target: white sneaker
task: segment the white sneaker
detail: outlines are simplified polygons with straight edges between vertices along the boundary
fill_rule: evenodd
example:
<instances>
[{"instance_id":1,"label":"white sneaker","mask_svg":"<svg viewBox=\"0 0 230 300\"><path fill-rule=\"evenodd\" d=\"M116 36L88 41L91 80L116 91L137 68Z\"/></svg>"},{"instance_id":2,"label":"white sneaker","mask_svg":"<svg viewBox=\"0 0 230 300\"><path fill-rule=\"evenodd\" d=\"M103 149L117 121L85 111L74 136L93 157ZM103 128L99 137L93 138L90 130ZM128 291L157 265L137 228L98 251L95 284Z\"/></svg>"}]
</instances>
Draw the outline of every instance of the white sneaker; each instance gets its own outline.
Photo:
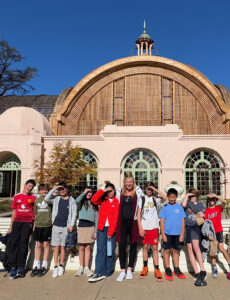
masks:
<instances>
[{"instance_id":1,"label":"white sneaker","mask_svg":"<svg viewBox=\"0 0 230 300\"><path fill-rule=\"evenodd\" d=\"M57 278L58 276L58 267L54 268L53 271L52 278Z\"/></svg>"},{"instance_id":2,"label":"white sneaker","mask_svg":"<svg viewBox=\"0 0 230 300\"><path fill-rule=\"evenodd\" d=\"M58 276L62 276L64 273L64 268L61 266L59 266L58 269Z\"/></svg>"},{"instance_id":3,"label":"white sneaker","mask_svg":"<svg viewBox=\"0 0 230 300\"><path fill-rule=\"evenodd\" d=\"M125 278L128 280L131 280L132 278L132 271L131 270L127 270L127 273Z\"/></svg>"},{"instance_id":4,"label":"white sneaker","mask_svg":"<svg viewBox=\"0 0 230 300\"><path fill-rule=\"evenodd\" d=\"M74 274L77 276L81 276L83 273L83 266L80 266L76 273Z\"/></svg>"},{"instance_id":5,"label":"white sneaker","mask_svg":"<svg viewBox=\"0 0 230 300\"><path fill-rule=\"evenodd\" d=\"M87 267L84 268L84 273L87 277L91 277L93 274L93 272Z\"/></svg>"},{"instance_id":6,"label":"white sneaker","mask_svg":"<svg viewBox=\"0 0 230 300\"><path fill-rule=\"evenodd\" d=\"M116 281L120 282L123 281L126 276L126 273L125 272L121 272L117 278Z\"/></svg>"}]
</instances>

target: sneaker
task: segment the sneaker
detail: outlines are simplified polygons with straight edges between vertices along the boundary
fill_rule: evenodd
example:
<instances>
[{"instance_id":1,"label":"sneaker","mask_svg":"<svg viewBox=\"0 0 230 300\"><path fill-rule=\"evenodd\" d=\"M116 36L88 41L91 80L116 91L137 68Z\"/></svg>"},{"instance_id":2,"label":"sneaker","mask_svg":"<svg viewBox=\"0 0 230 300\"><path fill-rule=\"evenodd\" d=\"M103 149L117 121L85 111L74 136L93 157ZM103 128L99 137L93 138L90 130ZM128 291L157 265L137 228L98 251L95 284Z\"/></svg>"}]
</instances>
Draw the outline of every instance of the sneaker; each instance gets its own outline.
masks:
<instances>
[{"instance_id":1,"label":"sneaker","mask_svg":"<svg viewBox=\"0 0 230 300\"><path fill-rule=\"evenodd\" d=\"M83 266L80 266L76 273L74 274L77 276L81 276L83 273Z\"/></svg>"},{"instance_id":2,"label":"sneaker","mask_svg":"<svg viewBox=\"0 0 230 300\"><path fill-rule=\"evenodd\" d=\"M195 286L207 286L206 279L207 276L205 271L201 271L195 283Z\"/></svg>"},{"instance_id":3,"label":"sneaker","mask_svg":"<svg viewBox=\"0 0 230 300\"><path fill-rule=\"evenodd\" d=\"M131 270L127 270L126 276L125 279L127 280L131 280L132 278L132 271Z\"/></svg>"},{"instance_id":4,"label":"sneaker","mask_svg":"<svg viewBox=\"0 0 230 300\"><path fill-rule=\"evenodd\" d=\"M193 279L195 283L199 275L199 273L195 274L194 273Z\"/></svg>"},{"instance_id":5,"label":"sneaker","mask_svg":"<svg viewBox=\"0 0 230 300\"><path fill-rule=\"evenodd\" d=\"M42 267L39 271L37 275L37 277L42 277L47 273L47 269L44 267Z\"/></svg>"},{"instance_id":6,"label":"sneaker","mask_svg":"<svg viewBox=\"0 0 230 300\"><path fill-rule=\"evenodd\" d=\"M98 274L94 274L93 277L89 278L88 281L89 282L91 283L96 282L102 280L106 278L106 276L103 276Z\"/></svg>"},{"instance_id":7,"label":"sneaker","mask_svg":"<svg viewBox=\"0 0 230 300\"><path fill-rule=\"evenodd\" d=\"M162 280L163 282L163 277L161 271L158 269L154 269L154 275L157 281L161 282Z\"/></svg>"},{"instance_id":8,"label":"sneaker","mask_svg":"<svg viewBox=\"0 0 230 300\"><path fill-rule=\"evenodd\" d=\"M124 280L126 276L126 273L125 272L121 272L117 278L116 281L120 282Z\"/></svg>"},{"instance_id":9,"label":"sneaker","mask_svg":"<svg viewBox=\"0 0 230 300\"><path fill-rule=\"evenodd\" d=\"M93 272L87 267L85 267L84 270L84 275L88 276L86 277L91 277L93 274Z\"/></svg>"},{"instance_id":10,"label":"sneaker","mask_svg":"<svg viewBox=\"0 0 230 300\"><path fill-rule=\"evenodd\" d=\"M56 275L61 276L64 274L64 268L61 266L59 266L58 269L58 274Z\"/></svg>"},{"instance_id":11,"label":"sneaker","mask_svg":"<svg viewBox=\"0 0 230 300\"><path fill-rule=\"evenodd\" d=\"M171 269L169 268L165 270L165 276L166 280L172 281L174 279L172 273Z\"/></svg>"},{"instance_id":12,"label":"sneaker","mask_svg":"<svg viewBox=\"0 0 230 300\"><path fill-rule=\"evenodd\" d=\"M179 268L178 269L178 270L173 272L173 276L175 276L180 279L186 279L186 276L181 272Z\"/></svg>"},{"instance_id":13,"label":"sneaker","mask_svg":"<svg viewBox=\"0 0 230 300\"><path fill-rule=\"evenodd\" d=\"M35 267L30 274L30 277L34 277L37 276L40 270L38 267Z\"/></svg>"},{"instance_id":14,"label":"sneaker","mask_svg":"<svg viewBox=\"0 0 230 300\"><path fill-rule=\"evenodd\" d=\"M212 268L212 277L216 279L217 279L218 275L218 271L217 268Z\"/></svg>"},{"instance_id":15,"label":"sneaker","mask_svg":"<svg viewBox=\"0 0 230 300\"><path fill-rule=\"evenodd\" d=\"M139 276L140 280L141 279L145 278L148 274L148 267L143 267L141 272Z\"/></svg>"},{"instance_id":16,"label":"sneaker","mask_svg":"<svg viewBox=\"0 0 230 300\"><path fill-rule=\"evenodd\" d=\"M227 278L230 280L230 272L228 272Z\"/></svg>"},{"instance_id":17,"label":"sneaker","mask_svg":"<svg viewBox=\"0 0 230 300\"><path fill-rule=\"evenodd\" d=\"M17 272L17 278L24 278L25 276L25 271L24 267L18 267Z\"/></svg>"},{"instance_id":18,"label":"sneaker","mask_svg":"<svg viewBox=\"0 0 230 300\"><path fill-rule=\"evenodd\" d=\"M55 267L53 270L52 278L57 278L58 276L58 267Z\"/></svg>"},{"instance_id":19,"label":"sneaker","mask_svg":"<svg viewBox=\"0 0 230 300\"><path fill-rule=\"evenodd\" d=\"M10 270L10 279L16 279L17 277L17 268L16 267L12 267Z\"/></svg>"}]
</instances>

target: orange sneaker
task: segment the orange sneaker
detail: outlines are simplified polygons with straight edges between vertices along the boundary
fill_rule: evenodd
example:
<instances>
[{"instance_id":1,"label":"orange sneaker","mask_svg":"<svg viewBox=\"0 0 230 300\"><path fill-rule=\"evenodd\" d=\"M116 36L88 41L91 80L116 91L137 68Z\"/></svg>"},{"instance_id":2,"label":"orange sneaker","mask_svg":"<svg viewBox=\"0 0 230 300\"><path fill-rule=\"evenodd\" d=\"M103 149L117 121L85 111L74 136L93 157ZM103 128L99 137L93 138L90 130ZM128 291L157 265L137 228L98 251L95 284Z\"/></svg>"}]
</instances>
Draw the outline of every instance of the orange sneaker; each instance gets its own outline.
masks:
<instances>
[{"instance_id":1,"label":"orange sneaker","mask_svg":"<svg viewBox=\"0 0 230 300\"><path fill-rule=\"evenodd\" d=\"M172 273L171 269L168 269L166 274L166 270L165 273L165 278L170 281L172 281L174 279Z\"/></svg>"},{"instance_id":2,"label":"orange sneaker","mask_svg":"<svg viewBox=\"0 0 230 300\"><path fill-rule=\"evenodd\" d=\"M140 272L139 278L143 279L144 278L148 275L148 267L143 267L141 273Z\"/></svg>"},{"instance_id":3,"label":"orange sneaker","mask_svg":"<svg viewBox=\"0 0 230 300\"><path fill-rule=\"evenodd\" d=\"M163 277L161 271L158 269L154 269L154 275L157 281L159 281L159 282L163 280Z\"/></svg>"},{"instance_id":4,"label":"orange sneaker","mask_svg":"<svg viewBox=\"0 0 230 300\"><path fill-rule=\"evenodd\" d=\"M174 276L175 276L179 278L180 279L186 279L186 277L180 270L180 268L177 272L176 274L174 270L173 275Z\"/></svg>"}]
</instances>

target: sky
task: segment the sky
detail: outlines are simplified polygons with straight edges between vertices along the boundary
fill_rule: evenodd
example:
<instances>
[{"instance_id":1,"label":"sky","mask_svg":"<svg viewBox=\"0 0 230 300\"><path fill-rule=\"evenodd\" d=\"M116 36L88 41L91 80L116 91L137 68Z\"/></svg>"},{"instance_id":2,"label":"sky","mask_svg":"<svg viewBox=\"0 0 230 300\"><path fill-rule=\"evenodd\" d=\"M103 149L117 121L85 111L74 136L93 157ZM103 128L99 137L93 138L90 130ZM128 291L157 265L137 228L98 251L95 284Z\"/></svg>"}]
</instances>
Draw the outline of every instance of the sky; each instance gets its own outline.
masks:
<instances>
[{"instance_id":1,"label":"sky","mask_svg":"<svg viewBox=\"0 0 230 300\"><path fill-rule=\"evenodd\" d=\"M148 0L141 1L119 0L90 0L86 1L72 0L0 0L1 17L0 22L0 39L5 39L12 46L16 47L26 59L15 67L23 68L29 65L38 69L39 76L29 82L36 89L29 94L37 95L41 94L58 95L65 87L74 86L85 76L96 68L114 60L136 54L135 41L142 32L144 19L146 20L147 32L155 42L155 55L158 51L159 56L166 57L187 64L197 69L215 84L223 84L230 89L230 0L166 0L162 1Z\"/></svg>"}]
</instances>

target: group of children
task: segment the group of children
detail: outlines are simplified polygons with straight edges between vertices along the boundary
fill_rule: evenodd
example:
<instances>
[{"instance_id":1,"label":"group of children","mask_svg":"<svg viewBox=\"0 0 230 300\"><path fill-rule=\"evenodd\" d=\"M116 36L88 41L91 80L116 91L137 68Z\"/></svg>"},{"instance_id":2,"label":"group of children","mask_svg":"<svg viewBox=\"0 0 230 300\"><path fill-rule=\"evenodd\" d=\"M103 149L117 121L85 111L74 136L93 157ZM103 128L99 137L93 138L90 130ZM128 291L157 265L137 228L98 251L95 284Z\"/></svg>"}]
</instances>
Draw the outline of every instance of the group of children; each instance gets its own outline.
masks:
<instances>
[{"instance_id":1,"label":"group of children","mask_svg":"<svg viewBox=\"0 0 230 300\"><path fill-rule=\"evenodd\" d=\"M179 269L179 257L181 249L186 242L190 261L194 271L194 281L196 286L207 286L201 247L201 228L206 220L211 220L214 234L208 236L207 240L211 242L217 241L219 249L223 254L230 267L230 259L223 246L223 229L221 223L221 213L226 201L215 194L208 194L207 199L207 210L203 207L202 203L198 202L199 192L194 189L190 189L184 198L181 205L176 202L178 194L176 190L172 188L168 190L167 195L159 191L151 181L146 183L145 193L136 185L133 177L124 178L124 183L122 189L116 189L112 183L108 182L98 191L94 195L92 188L86 187L83 193L76 200L69 194L66 184L62 182L48 192L48 186L44 184L39 185L37 196L31 193L36 184L34 180L29 180L25 183L23 193L14 196L12 207L13 210L11 224L9 229L10 237L7 247L7 259L10 266L10 278L13 279L25 276L25 269L30 235L34 230L34 238L36 242L35 261L35 266L30 275L32 277L45 275L48 269L48 257L51 243L54 250L54 262L53 279L64 274L64 264L66 240L69 233L75 229L78 208L78 235L79 257L80 266L76 273L76 277L84 274L89 277L88 282L95 282L112 275L114 268L116 241L119 246L119 258L121 271L116 280L119 282L125 279L131 280L137 254L137 244L141 238L143 249L143 268L138 278L143 279L148 275L148 247L152 248L154 268L154 276L157 281L162 281L163 277L159 267L159 258L158 245L160 232L162 236L163 257L165 272L165 279L172 281L175 276L181 279L187 278ZM96 249L95 270L93 274L89 268L92 246L96 239ZM212 258L212 276L216 279L218 274L215 254ZM170 257L171 253L174 268L173 273L170 267ZM42 247L43 249L43 261L40 265ZM127 244L129 244L129 252L127 260ZM220 206L216 205L218 201L222 202ZM160 208L159 219L157 213ZM227 278L230 279L230 271ZM200 269L199 273L197 261Z\"/></svg>"}]
</instances>

